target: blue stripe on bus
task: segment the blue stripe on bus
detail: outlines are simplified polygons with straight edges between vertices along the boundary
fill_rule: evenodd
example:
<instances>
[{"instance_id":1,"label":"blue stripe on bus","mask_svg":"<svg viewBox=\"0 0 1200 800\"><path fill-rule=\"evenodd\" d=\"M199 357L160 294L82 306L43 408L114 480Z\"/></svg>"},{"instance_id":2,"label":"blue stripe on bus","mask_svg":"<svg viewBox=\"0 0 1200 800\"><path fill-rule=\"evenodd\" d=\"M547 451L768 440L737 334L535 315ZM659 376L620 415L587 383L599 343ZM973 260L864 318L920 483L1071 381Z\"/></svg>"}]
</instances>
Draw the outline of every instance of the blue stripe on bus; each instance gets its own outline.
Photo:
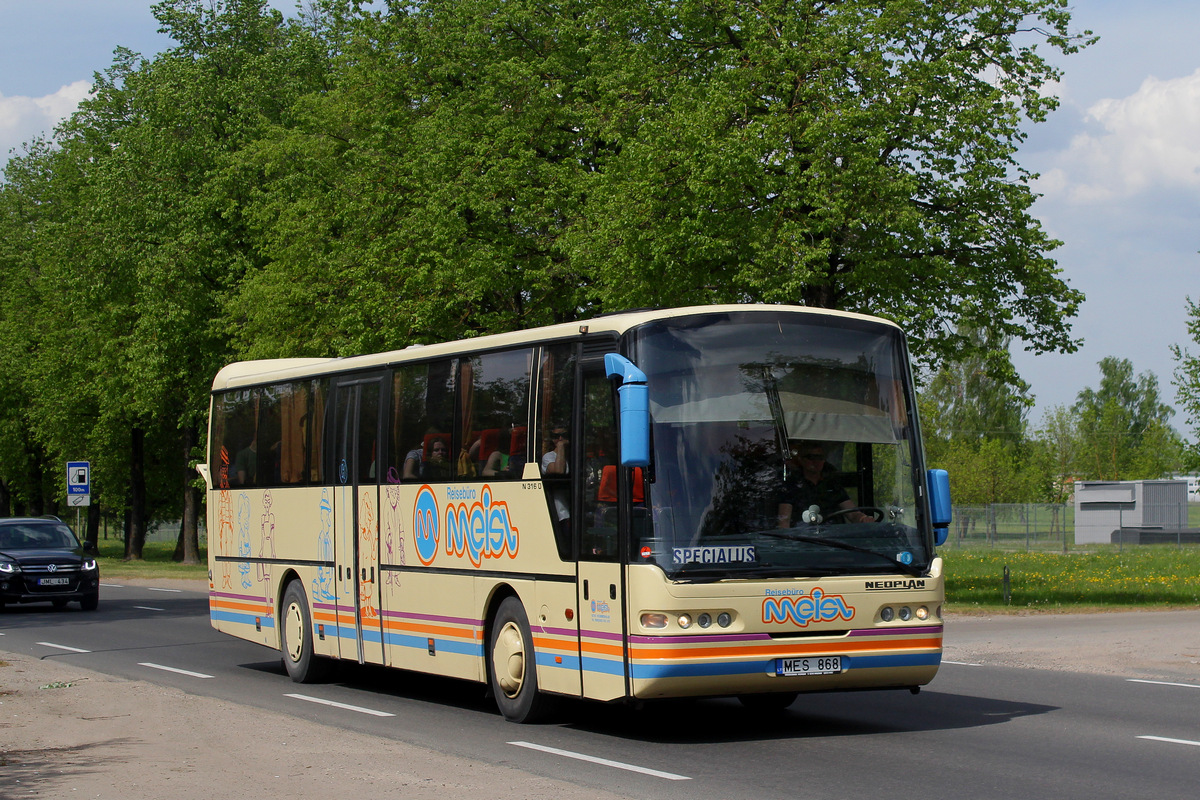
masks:
<instances>
[{"instance_id":1,"label":"blue stripe on bus","mask_svg":"<svg viewBox=\"0 0 1200 800\"><path fill-rule=\"evenodd\" d=\"M482 658L484 654L484 649L481 643L435 638L434 641L435 651L439 653L449 653L465 655ZM385 644L419 650L423 652L428 652L428 637L390 633L385 636ZM379 642L379 637L377 631L368 641Z\"/></svg>"},{"instance_id":2,"label":"blue stripe on bus","mask_svg":"<svg viewBox=\"0 0 1200 800\"><path fill-rule=\"evenodd\" d=\"M257 624L264 628L275 628L274 617L260 616L256 616L252 614L230 612L226 611L210 610L210 619L212 620L253 626Z\"/></svg>"},{"instance_id":3,"label":"blue stripe on bus","mask_svg":"<svg viewBox=\"0 0 1200 800\"><path fill-rule=\"evenodd\" d=\"M561 653L548 651L535 651L535 661L538 666L543 667L565 669L575 672L579 670L580 664L578 657Z\"/></svg>"},{"instance_id":4,"label":"blue stripe on bus","mask_svg":"<svg viewBox=\"0 0 1200 800\"><path fill-rule=\"evenodd\" d=\"M633 679L653 679L683 677L703 677L721 675L738 675L774 673L773 662L762 660L719 663L665 664L632 664ZM909 654L843 657L844 670L929 666L938 666L941 662L941 653Z\"/></svg>"},{"instance_id":5,"label":"blue stripe on bus","mask_svg":"<svg viewBox=\"0 0 1200 800\"><path fill-rule=\"evenodd\" d=\"M583 670L589 672L621 676L625 675L624 663L621 661L617 661L584 656L582 660Z\"/></svg>"}]
</instances>

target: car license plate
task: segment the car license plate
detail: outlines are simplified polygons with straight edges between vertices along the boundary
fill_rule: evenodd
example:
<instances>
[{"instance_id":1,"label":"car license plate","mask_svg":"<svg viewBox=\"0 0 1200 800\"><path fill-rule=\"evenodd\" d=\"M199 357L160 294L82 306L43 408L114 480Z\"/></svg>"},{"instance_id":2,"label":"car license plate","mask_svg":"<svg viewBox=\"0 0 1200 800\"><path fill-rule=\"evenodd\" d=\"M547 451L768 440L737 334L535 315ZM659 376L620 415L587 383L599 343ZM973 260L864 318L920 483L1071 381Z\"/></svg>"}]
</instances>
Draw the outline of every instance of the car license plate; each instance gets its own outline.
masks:
<instances>
[{"instance_id":1,"label":"car license plate","mask_svg":"<svg viewBox=\"0 0 1200 800\"><path fill-rule=\"evenodd\" d=\"M64 577L54 577L52 578L41 578L37 581L39 586L62 586L69 585L70 581L70 578Z\"/></svg>"},{"instance_id":2,"label":"car license plate","mask_svg":"<svg viewBox=\"0 0 1200 800\"><path fill-rule=\"evenodd\" d=\"M783 658L776 659L776 674L780 676L801 676L834 674L842 672L842 656L822 656L820 657Z\"/></svg>"}]
</instances>

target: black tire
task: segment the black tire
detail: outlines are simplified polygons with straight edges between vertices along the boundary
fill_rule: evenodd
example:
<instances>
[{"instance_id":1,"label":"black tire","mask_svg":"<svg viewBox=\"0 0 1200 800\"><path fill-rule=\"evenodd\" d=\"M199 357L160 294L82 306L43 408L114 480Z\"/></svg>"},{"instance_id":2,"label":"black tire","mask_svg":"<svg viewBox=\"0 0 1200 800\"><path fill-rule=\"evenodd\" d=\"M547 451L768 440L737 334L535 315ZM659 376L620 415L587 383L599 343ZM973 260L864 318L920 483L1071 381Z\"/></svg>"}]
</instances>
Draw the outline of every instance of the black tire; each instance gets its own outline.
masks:
<instances>
[{"instance_id":1,"label":"black tire","mask_svg":"<svg viewBox=\"0 0 1200 800\"><path fill-rule=\"evenodd\" d=\"M83 596L80 600L80 606L83 611L93 611L97 609L99 600L99 592L98 591Z\"/></svg>"},{"instance_id":2,"label":"black tire","mask_svg":"<svg viewBox=\"0 0 1200 800\"><path fill-rule=\"evenodd\" d=\"M489 645L489 669L491 686L498 708L507 720L518 723L530 723L542 718L548 710L550 699L538 691L535 657L530 629L524 607L518 598L509 596L501 604L492 623Z\"/></svg>"},{"instance_id":3,"label":"black tire","mask_svg":"<svg viewBox=\"0 0 1200 800\"><path fill-rule=\"evenodd\" d=\"M739 695L738 700L748 710L758 713L780 713L790 706L798 698L798 692L779 692L775 693L767 693Z\"/></svg>"},{"instance_id":4,"label":"black tire","mask_svg":"<svg viewBox=\"0 0 1200 800\"><path fill-rule=\"evenodd\" d=\"M305 591L300 581L294 580L286 587L279 617L280 633L280 645L286 670L293 681L299 683L312 683L321 681L327 676L331 665L330 661L315 654L313 648L313 628Z\"/></svg>"}]
</instances>

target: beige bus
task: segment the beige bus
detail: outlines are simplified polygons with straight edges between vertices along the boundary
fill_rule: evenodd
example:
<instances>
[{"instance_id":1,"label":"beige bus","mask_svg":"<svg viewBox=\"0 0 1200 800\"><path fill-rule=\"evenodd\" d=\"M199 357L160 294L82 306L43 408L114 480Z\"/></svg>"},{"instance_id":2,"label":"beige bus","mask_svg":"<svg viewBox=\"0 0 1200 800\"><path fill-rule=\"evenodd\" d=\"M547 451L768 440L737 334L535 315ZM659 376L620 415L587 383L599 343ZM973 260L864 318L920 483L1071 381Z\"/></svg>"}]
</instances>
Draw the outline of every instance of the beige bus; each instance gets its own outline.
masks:
<instances>
[{"instance_id":1,"label":"beige bus","mask_svg":"<svg viewBox=\"0 0 1200 800\"><path fill-rule=\"evenodd\" d=\"M730 305L633 312L531 330L350 358L270 360L230 364L213 381L207 465L211 623L217 630L279 650L293 681L315 682L338 658L489 683L503 716L518 722L536 719L555 695L621 702L684 696L736 696L750 708L785 707L801 692L865 688L917 690L934 678L941 660L943 576L935 548L950 519L946 474L925 471L905 339L895 324L863 316L786 306Z\"/></svg>"}]
</instances>

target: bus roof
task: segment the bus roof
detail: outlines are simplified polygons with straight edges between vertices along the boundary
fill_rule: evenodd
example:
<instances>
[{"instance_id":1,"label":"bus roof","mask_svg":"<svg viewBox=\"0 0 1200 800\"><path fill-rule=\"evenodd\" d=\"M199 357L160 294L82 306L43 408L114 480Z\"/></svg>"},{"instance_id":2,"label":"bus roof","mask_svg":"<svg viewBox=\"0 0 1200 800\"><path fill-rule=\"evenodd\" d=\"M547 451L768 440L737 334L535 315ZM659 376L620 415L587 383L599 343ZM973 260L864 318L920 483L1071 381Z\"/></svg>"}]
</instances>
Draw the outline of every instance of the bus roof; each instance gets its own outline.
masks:
<instances>
[{"instance_id":1,"label":"bus roof","mask_svg":"<svg viewBox=\"0 0 1200 800\"><path fill-rule=\"evenodd\" d=\"M578 321L428 345L414 345L401 349L349 357L317 358L287 358L234 362L220 370L213 381L213 391L347 371L363 370L411 360L447 357L467 351L496 349L603 333L621 334L628 330L651 321L711 313L752 312L788 312L818 316L833 316L874 322L898 328L892 321L854 313L801 306L762 304L724 304L622 312Z\"/></svg>"}]
</instances>

